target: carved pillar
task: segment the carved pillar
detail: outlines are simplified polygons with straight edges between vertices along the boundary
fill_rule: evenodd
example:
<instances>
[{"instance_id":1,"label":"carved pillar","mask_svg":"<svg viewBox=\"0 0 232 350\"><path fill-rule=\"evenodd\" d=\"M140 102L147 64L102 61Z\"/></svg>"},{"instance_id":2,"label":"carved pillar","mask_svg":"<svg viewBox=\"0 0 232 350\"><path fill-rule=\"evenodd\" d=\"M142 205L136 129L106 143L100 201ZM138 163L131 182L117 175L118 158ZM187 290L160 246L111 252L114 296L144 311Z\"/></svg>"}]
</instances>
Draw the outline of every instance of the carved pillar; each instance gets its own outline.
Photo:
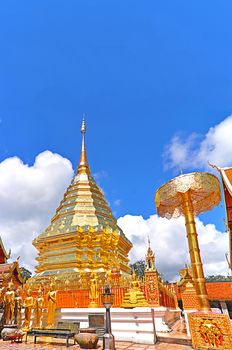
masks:
<instances>
[{"instance_id":1,"label":"carved pillar","mask_svg":"<svg viewBox=\"0 0 232 350\"><path fill-rule=\"evenodd\" d=\"M160 306L159 290L158 279L158 275L157 271L145 271L145 280L146 294L146 298L150 306Z\"/></svg>"}]
</instances>

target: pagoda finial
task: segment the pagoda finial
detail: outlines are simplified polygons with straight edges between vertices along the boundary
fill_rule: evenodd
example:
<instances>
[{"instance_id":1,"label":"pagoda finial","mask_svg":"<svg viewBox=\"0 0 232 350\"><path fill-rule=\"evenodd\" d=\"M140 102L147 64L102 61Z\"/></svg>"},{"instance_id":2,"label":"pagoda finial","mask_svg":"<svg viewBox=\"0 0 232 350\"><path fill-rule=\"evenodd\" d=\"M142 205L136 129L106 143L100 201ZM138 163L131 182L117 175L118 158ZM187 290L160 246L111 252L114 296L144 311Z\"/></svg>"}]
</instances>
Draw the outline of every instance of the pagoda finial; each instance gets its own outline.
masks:
<instances>
[{"instance_id":1,"label":"pagoda finial","mask_svg":"<svg viewBox=\"0 0 232 350\"><path fill-rule=\"evenodd\" d=\"M82 135L86 133L86 126L85 119L85 115L83 114L82 122L81 131Z\"/></svg>"},{"instance_id":2,"label":"pagoda finial","mask_svg":"<svg viewBox=\"0 0 232 350\"><path fill-rule=\"evenodd\" d=\"M146 260L146 271L151 271L155 270L155 257L153 252L150 246L150 238L148 234L148 248L147 253L145 258Z\"/></svg>"},{"instance_id":3,"label":"pagoda finial","mask_svg":"<svg viewBox=\"0 0 232 350\"><path fill-rule=\"evenodd\" d=\"M85 146L85 140L86 126L85 117L83 113L82 125L81 125L82 143L81 152L79 166L78 164L77 174L84 173L85 173L89 174L90 172L89 166L88 162L87 157Z\"/></svg>"},{"instance_id":4,"label":"pagoda finial","mask_svg":"<svg viewBox=\"0 0 232 350\"><path fill-rule=\"evenodd\" d=\"M83 113L82 125L81 126L82 142L82 147L81 152L85 152L85 138L86 128L85 117Z\"/></svg>"}]
</instances>

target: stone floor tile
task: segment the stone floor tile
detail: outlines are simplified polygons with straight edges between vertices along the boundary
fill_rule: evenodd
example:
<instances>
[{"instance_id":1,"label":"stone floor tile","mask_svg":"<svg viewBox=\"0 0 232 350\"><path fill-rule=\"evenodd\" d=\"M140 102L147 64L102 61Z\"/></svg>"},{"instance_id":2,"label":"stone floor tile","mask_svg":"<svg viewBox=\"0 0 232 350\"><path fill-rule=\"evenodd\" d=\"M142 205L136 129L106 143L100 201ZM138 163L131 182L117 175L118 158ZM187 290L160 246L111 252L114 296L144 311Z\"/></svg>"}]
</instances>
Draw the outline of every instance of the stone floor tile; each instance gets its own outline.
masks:
<instances>
[{"instance_id":1,"label":"stone floor tile","mask_svg":"<svg viewBox=\"0 0 232 350\"><path fill-rule=\"evenodd\" d=\"M50 343L46 342L39 342L35 344L30 340L26 345L25 342L17 344L18 343L12 343L9 341L4 342L0 339L0 350L67 350L64 340L51 342ZM155 345L141 344L136 344L128 342L116 342L116 349L119 350L190 350L193 348L189 346L160 343ZM78 350L78 346L71 345L68 350ZM101 342L98 350L102 349Z\"/></svg>"}]
</instances>

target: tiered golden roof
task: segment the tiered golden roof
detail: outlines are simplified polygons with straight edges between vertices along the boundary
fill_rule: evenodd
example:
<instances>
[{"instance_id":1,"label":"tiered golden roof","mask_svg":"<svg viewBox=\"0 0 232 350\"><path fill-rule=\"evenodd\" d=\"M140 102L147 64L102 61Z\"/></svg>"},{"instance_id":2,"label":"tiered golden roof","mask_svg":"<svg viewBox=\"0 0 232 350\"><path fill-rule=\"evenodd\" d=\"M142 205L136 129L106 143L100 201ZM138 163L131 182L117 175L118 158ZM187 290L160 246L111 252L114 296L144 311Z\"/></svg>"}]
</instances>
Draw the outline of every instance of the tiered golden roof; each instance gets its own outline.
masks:
<instances>
[{"instance_id":1,"label":"tiered golden roof","mask_svg":"<svg viewBox=\"0 0 232 350\"><path fill-rule=\"evenodd\" d=\"M86 130L85 121L83 120L81 129L82 137L82 143L80 159L76 174L66 192L48 228L32 242L39 252L37 260L38 264L36 268L37 275L42 276L58 275L65 273L92 273L90 272L104 273L111 270L114 267L116 259L120 267L121 272L128 275L130 271L128 264L128 254L132 246L131 242L126 238L122 230L118 227L117 222L112 213L104 197L103 193L96 183L91 174L86 152L85 143L85 134Z\"/></svg>"}]
</instances>

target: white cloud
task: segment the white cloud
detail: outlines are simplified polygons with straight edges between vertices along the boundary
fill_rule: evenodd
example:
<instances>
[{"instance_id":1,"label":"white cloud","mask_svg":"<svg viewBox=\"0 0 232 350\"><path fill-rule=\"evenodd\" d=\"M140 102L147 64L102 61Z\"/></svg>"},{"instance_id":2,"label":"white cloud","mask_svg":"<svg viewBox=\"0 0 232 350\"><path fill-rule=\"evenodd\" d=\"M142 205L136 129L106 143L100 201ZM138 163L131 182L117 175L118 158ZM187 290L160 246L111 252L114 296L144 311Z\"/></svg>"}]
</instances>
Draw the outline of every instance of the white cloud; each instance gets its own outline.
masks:
<instances>
[{"instance_id":1,"label":"white cloud","mask_svg":"<svg viewBox=\"0 0 232 350\"><path fill-rule=\"evenodd\" d=\"M35 265L36 250L32 247L32 241L49 223L73 175L72 165L69 160L49 151L45 151L37 156L33 165L29 166L16 157L9 158L0 163L0 234L7 250L11 247L13 260L21 255L21 264L30 269ZM156 256L156 263L159 270L168 280L177 277L178 271L189 259L187 243L183 218L173 220L169 220L153 215L146 220L141 216L126 215L117 221L134 245L131 255L132 262L145 257L147 246L147 237L150 236L152 247ZM204 225L200 220L196 219L201 247L202 257L205 264L206 274L224 273L228 272L224 254L228 249L228 240L226 235L216 230L215 225Z\"/></svg>"},{"instance_id":2,"label":"white cloud","mask_svg":"<svg viewBox=\"0 0 232 350\"><path fill-rule=\"evenodd\" d=\"M116 207L119 207L121 204L121 200L119 199L115 199L117 200L113 200L115 201L113 202Z\"/></svg>"},{"instance_id":3,"label":"white cloud","mask_svg":"<svg viewBox=\"0 0 232 350\"><path fill-rule=\"evenodd\" d=\"M57 154L48 151L39 154L36 158L32 166L25 164L17 157L8 158L0 163L0 234L7 250L11 247L12 255L12 260L21 255L21 264L30 269L35 265L36 250L32 245L33 238L42 232L44 228L48 225L52 216L53 216L67 186L70 182L73 174L72 166L70 161Z\"/></svg>"},{"instance_id":4,"label":"white cloud","mask_svg":"<svg viewBox=\"0 0 232 350\"><path fill-rule=\"evenodd\" d=\"M93 173L93 176L96 181L102 180L103 179L108 178L108 174L105 170L101 170L95 173Z\"/></svg>"},{"instance_id":5,"label":"white cloud","mask_svg":"<svg viewBox=\"0 0 232 350\"><path fill-rule=\"evenodd\" d=\"M183 265L190 262L185 227L183 218L167 220L154 214L146 220L141 216L137 216L127 215L118 219L118 224L123 230L126 235L133 243L133 247L130 256L132 262L145 258L146 251L148 246L147 239L149 234L151 242L151 246L155 254L156 261L156 265L160 273L163 273L166 279L171 280L179 279L178 271L185 266ZM228 267L225 258L225 253L228 249L228 235L217 230L213 224L204 225L197 217L196 222L202 259L204 265L205 275L216 274L228 274Z\"/></svg>"},{"instance_id":6,"label":"white cloud","mask_svg":"<svg viewBox=\"0 0 232 350\"><path fill-rule=\"evenodd\" d=\"M232 166L232 116L229 116L220 123L210 128L206 134L202 136L193 133L184 139L177 135L173 137L170 143L166 148L164 154L164 158L165 168L199 169L200 168L204 169L208 167L207 161L209 161L221 167Z\"/></svg>"}]
</instances>

